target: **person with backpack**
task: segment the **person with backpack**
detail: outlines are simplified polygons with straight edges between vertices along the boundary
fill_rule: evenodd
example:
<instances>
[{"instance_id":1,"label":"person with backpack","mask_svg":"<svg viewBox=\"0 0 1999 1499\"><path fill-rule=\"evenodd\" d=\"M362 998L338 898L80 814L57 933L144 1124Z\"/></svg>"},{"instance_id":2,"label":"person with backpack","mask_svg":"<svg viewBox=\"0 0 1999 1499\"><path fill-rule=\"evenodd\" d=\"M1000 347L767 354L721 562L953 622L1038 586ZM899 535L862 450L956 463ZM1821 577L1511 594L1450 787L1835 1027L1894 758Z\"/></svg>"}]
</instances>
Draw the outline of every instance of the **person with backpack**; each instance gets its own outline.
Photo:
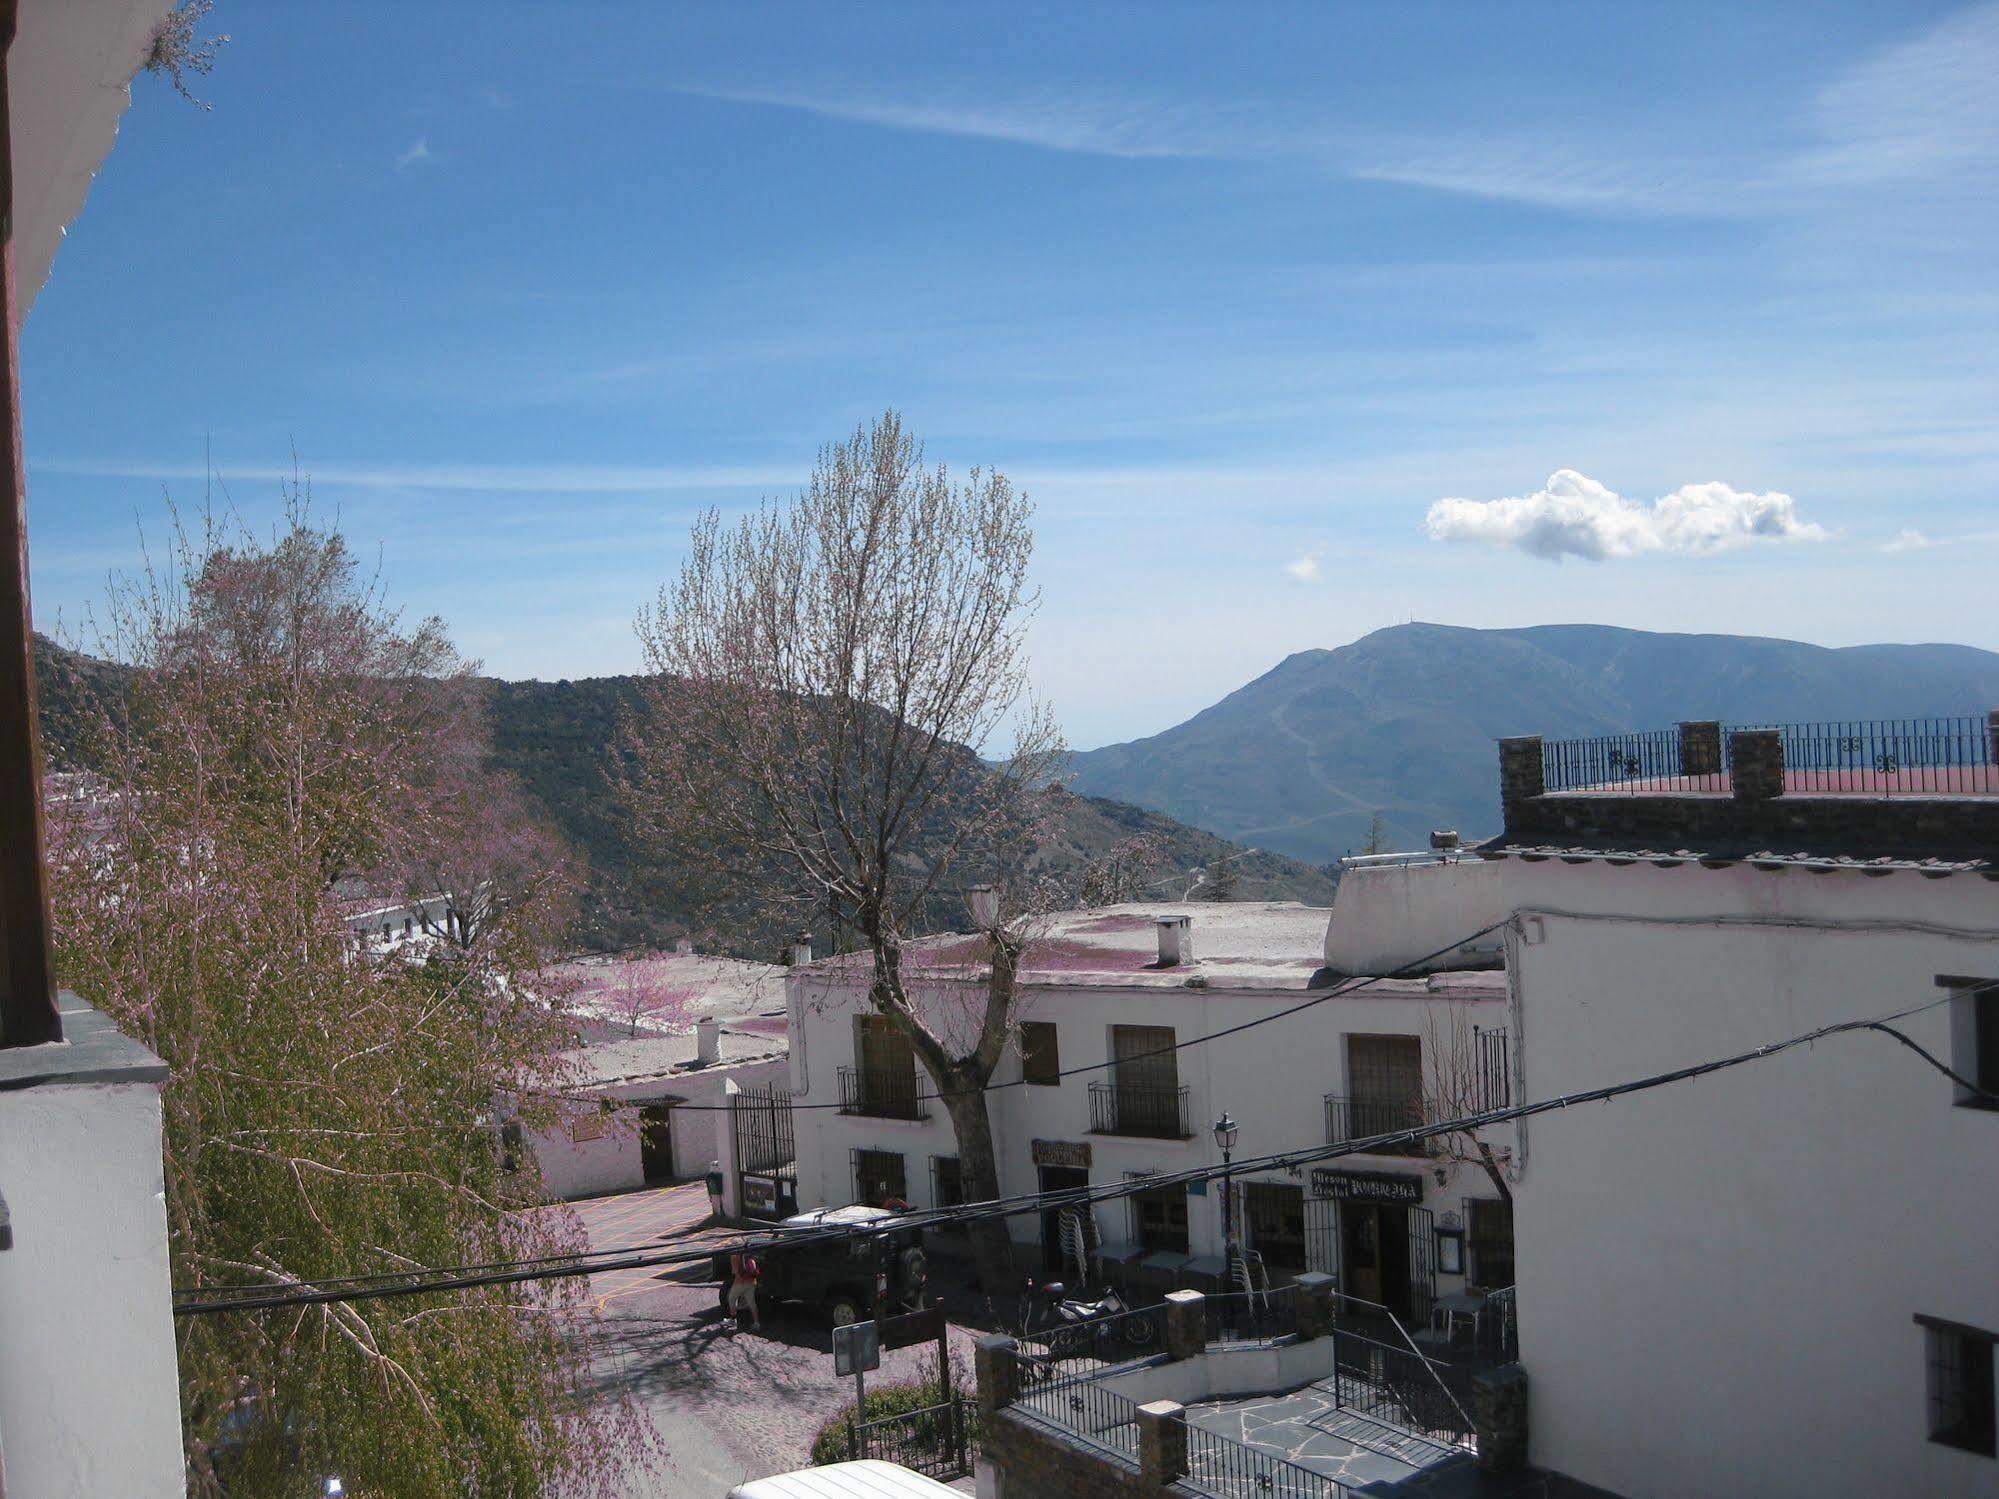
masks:
<instances>
[{"instance_id":1,"label":"person with backpack","mask_svg":"<svg viewBox=\"0 0 1999 1499\"><path fill-rule=\"evenodd\" d=\"M754 1254L743 1248L730 1255L730 1281L726 1306L732 1321L732 1331L739 1330L741 1313L745 1308L749 1312L753 1332L761 1332L761 1326L756 1297L757 1283L760 1277L760 1267Z\"/></svg>"}]
</instances>

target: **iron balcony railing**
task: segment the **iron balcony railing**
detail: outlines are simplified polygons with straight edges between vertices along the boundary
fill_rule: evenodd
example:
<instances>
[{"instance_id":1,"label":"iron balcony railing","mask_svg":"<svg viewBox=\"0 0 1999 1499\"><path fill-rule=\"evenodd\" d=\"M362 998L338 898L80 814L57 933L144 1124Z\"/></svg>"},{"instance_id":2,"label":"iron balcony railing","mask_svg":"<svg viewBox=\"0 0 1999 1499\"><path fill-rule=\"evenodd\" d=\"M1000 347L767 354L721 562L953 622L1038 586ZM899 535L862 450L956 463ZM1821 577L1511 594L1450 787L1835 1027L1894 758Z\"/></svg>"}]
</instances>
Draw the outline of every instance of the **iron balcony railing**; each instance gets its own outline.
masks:
<instances>
[{"instance_id":1,"label":"iron balcony railing","mask_svg":"<svg viewBox=\"0 0 1999 1499\"><path fill-rule=\"evenodd\" d=\"M1734 734L1752 729L1778 734L1782 751L1783 789L1789 793L1873 795L1999 795L1999 731L1986 716L1946 716L1908 719L1745 724L1690 723L1675 729L1542 741L1542 785L1546 792L1580 791L1642 794L1727 793L1733 790Z\"/></svg>"},{"instance_id":2,"label":"iron balcony railing","mask_svg":"<svg viewBox=\"0 0 1999 1499\"><path fill-rule=\"evenodd\" d=\"M1326 1094L1324 1099L1328 1144L1339 1144L1390 1134L1422 1126L1428 1121L1422 1099L1387 1099ZM1418 1141L1381 1144L1372 1154L1421 1156L1430 1153L1428 1142Z\"/></svg>"},{"instance_id":3,"label":"iron balcony railing","mask_svg":"<svg viewBox=\"0 0 1999 1499\"><path fill-rule=\"evenodd\" d=\"M1191 1139L1188 1087L1180 1086L1101 1082L1090 1084L1091 1126L1092 1133L1164 1139Z\"/></svg>"},{"instance_id":4,"label":"iron balcony railing","mask_svg":"<svg viewBox=\"0 0 1999 1499\"><path fill-rule=\"evenodd\" d=\"M839 1067L840 1113L887 1119L920 1120L928 1117L924 1096L919 1086L919 1073L913 1068L905 1070Z\"/></svg>"}]
</instances>

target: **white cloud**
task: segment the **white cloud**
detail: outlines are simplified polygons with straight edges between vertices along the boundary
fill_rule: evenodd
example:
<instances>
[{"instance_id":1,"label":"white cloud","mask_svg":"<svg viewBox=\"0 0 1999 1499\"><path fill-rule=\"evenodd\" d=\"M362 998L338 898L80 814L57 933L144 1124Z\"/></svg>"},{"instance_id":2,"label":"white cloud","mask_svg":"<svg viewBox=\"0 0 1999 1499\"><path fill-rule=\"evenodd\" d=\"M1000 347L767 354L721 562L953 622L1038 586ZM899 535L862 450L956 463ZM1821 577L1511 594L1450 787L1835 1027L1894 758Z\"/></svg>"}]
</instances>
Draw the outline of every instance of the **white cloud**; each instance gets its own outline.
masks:
<instances>
[{"instance_id":1,"label":"white cloud","mask_svg":"<svg viewBox=\"0 0 1999 1499\"><path fill-rule=\"evenodd\" d=\"M1295 581L1304 584L1311 584L1321 582L1323 577L1319 558L1310 554L1301 556L1286 564L1284 570L1287 575Z\"/></svg>"},{"instance_id":2,"label":"white cloud","mask_svg":"<svg viewBox=\"0 0 1999 1499\"><path fill-rule=\"evenodd\" d=\"M1819 525L1798 520L1793 497L1779 492L1748 493L1717 482L1686 485L1649 504L1622 496L1580 473L1565 469L1552 474L1544 488L1529 495L1485 501L1446 497L1429 506L1423 529L1432 540L1476 542L1515 549L1552 561L1569 555L1597 561L1660 553L1697 556L1732 550L1759 540L1792 541L1825 540L1828 533Z\"/></svg>"},{"instance_id":3,"label":"white cloud","mask_svg":"<svg viewBox=\"0 0 1999 1499\"><path fill-rule=\"evenodd\" d=\"M1881 552L1896 553L1927 549L1941 544L1915 529L1903 529L1891 540L1880 547Z\"/></svg>"},{"instance_id":4,"label":"white cloud","mask_svg":"<svg viewBox=\"0 0 1999 1499\"><path fill-rule=\"evenodd\" d=\"M419 163L435 159L426 138L420 138L395 157L394 164L397 170L401 171Z\"/></svg>"}]
</instances>

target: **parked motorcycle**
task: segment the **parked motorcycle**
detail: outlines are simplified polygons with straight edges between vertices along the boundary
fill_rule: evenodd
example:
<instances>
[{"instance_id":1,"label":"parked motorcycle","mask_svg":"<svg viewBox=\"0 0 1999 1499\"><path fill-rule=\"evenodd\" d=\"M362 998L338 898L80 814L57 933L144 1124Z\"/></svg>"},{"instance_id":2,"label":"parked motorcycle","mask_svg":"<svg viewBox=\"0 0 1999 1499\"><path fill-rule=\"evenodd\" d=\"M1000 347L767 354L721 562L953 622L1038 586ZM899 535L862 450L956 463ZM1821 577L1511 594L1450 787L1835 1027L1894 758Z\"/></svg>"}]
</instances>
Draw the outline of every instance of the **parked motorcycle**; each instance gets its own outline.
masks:
<instances>
[{"instance_id":1,"label":"parked motorcycle","mask_svg":"<svg viewBox=\"0 0 1999 1499\"><path fill-rule=\"evenodd\" d=\"M1099 1294L1080 1293L1072 1297L1063 1283L1055 1280L1037 1286L1030 1280L1025 1294L1022 1320L1026 1335L1043 1341L1051 1357L1062 1358L1090 1351L1106 1359L1123 1358L1152 1346L1160 1336L1157 1311L1132 1309L1116 1291L1108 1288Z\"/></svg>"}]
</instances>

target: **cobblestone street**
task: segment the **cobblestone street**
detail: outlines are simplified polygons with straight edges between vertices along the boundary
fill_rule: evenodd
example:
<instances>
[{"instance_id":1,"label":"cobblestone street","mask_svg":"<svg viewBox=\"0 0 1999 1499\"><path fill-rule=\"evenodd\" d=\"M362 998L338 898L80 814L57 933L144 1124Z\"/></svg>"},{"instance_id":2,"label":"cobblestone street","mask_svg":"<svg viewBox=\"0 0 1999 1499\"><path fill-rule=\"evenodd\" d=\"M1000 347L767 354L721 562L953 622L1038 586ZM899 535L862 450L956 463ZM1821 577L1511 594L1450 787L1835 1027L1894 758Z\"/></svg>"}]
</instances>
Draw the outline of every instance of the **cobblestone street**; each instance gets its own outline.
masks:
<instances>
[{"instance_id":1,"label":"cobblestone street","mask_svg":"<svg viewBox=\"0 0 1999 1499\"><path fill-rule=\"evenodd\" d=\"M592 1292L602 1319L604 1384L629 1391L649 1409L668 1456L665 1476L659 1495L722 1498L734 1483L807 1464L811 1442L823 1422L853 1396L853 1381L834 1378L829 1325L816 1307L765 1306L763 1334L734 1333L720 1311L715 1283L672 1279L685 1271L632 1270L593 1277ZM709 1208L703 1186L699 1182L575 1204L596 1248L697 1245L725 1236L704 1228ZM934 1362L934 1345L883 1353L881 1369L868 1378L873 1388L914 1379ZM950 1347L965 1388L970 1389L972 1329L952 1326Z\"/></svg>"}]
</instances>

